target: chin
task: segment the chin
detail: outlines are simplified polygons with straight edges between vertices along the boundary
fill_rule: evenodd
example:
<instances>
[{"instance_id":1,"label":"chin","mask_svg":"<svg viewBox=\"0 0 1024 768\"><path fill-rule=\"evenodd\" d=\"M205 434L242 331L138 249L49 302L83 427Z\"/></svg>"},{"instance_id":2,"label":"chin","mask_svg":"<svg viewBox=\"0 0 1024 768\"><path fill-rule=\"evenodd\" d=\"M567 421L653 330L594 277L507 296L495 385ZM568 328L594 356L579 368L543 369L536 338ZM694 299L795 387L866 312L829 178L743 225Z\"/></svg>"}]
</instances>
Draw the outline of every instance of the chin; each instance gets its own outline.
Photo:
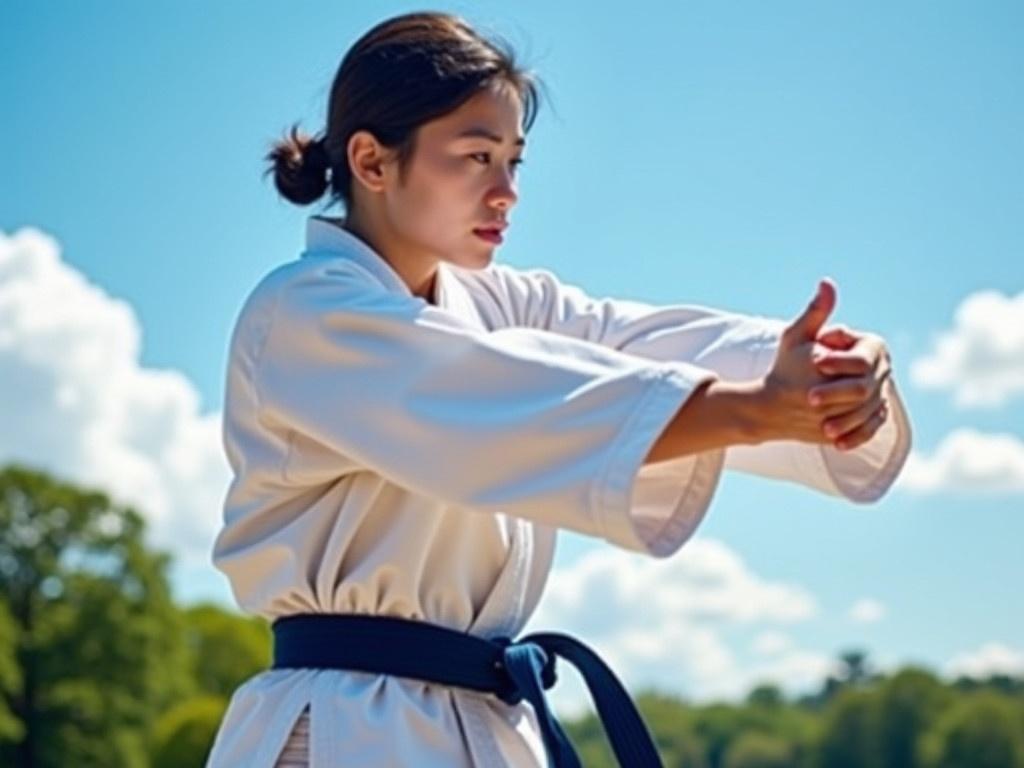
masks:
<instances>
[{"instance_id":1,"label":"chin","mask_svg":"<svg viewBox=\"0 0 1024 768\"><path fill-rule=\"evenodd\" d=\"M455 262L457 266L467 269L479 269L487 266L492 262L496 246L491 246L465 254Z\"/></svg>"}]
</instances>

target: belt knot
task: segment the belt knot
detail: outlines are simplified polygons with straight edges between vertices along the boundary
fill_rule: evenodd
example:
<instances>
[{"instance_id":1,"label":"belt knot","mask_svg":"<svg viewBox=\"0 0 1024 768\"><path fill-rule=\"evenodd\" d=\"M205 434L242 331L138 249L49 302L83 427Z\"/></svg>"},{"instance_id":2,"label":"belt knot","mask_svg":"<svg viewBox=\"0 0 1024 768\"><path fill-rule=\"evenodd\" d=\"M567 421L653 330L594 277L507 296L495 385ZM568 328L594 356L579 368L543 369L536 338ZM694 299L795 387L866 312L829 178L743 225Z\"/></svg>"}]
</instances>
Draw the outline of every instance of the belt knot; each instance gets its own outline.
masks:
<instances>
[{"instance_id":1,"label":"belt knot","mask_svg":"<svg viewBox=\"0 0 1024 768\"><path fill-rule=\"evenodd\" d=\"M510 705L516 705L524 699L531 699L534 691L538 688L545 690L552 688L557 683L556 663L557 655L537 642L526 640L517 642L507 635L491 639L500 649L500 654L495 660L495 668L505 673L505 687L496 694L501 700Z\"/></svg>"}]
</instances>

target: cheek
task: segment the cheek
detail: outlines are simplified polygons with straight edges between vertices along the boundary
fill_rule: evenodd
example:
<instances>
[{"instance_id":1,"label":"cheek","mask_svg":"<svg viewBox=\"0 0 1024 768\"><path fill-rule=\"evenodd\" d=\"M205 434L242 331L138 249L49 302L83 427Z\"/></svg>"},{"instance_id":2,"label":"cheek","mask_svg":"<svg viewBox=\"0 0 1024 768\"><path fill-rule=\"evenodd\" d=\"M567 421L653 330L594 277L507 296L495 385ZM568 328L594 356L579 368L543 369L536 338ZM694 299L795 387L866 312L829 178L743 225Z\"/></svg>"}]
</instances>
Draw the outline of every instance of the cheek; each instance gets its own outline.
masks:
<instances>
[{"instance_id":1,"label":"cheek","mask_svg":"<svg viewBox=\"0 0 1024 768\"><path fill-rule=\"evenodd\" d=\"M394 199L392 209L393 221L411 239L441 247L466 235L481 207L473 174L460 167L457 161L421 168L422 172L414 176L410 174L407 185Z\"/></svg>"}]
</instances>

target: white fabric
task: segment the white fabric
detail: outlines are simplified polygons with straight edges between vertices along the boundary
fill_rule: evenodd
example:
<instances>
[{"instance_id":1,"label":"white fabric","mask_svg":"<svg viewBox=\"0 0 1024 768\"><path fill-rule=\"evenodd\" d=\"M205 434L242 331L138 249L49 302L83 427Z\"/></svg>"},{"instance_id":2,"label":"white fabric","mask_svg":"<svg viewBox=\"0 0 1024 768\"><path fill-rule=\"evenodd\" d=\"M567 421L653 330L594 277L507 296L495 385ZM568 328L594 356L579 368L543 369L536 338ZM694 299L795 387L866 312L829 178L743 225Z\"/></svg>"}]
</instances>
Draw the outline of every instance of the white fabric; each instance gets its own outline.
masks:
<instances>
[{"instance_id":1,"label":"white fabric","mask_svg":"<svg viewBox=\"0 0 1024 768\"><path fill-rule=\"evenodd\" d=\"M659 307L632 301L592 298L545 270L519 270L497 263L477 271L441 264L434 305L413 295L384 259L332 219L310 217L302 256L267 273L246 299L231 337L222 438L234 477L224 503L224 524L214 545L213 562L228 578L240 608L266 618L309 612L378 614L423 620L485 636L519 634L539 600L552 562L558 528L573 530L649 556L668 557L690 539L706 512L724 465L786 480L858 501L876 500L890 486L910 450L910 428L894 384L888 385L892 417L870 442L847 455L823 446L779 442L749 448L718 450L643 467L648 450L696 386L716 374L729 380L757 377L770 367L782 321L688 305ZM493 696L387 676L334 670L267 670L246 681L234 694L206 765L273 767L301 713L308 707L310 766L540 766L547 763L533 711L526 702L510 707Z\"/></svg>"}]
</instances>

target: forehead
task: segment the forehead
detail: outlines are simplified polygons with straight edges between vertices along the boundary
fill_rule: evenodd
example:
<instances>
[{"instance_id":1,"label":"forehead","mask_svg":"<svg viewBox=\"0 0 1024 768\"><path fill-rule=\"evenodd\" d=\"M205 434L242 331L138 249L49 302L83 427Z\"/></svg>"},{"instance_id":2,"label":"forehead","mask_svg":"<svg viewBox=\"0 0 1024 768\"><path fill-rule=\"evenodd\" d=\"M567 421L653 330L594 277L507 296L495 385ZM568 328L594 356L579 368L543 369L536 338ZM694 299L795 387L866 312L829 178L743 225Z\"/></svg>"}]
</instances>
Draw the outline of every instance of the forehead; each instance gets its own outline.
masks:
<instances>
[{"instance_id":1,"label":"forehead","mask_svg":"<svg viewBox=\"0 0 1024 768\"><path fill-rule=\"evenodd\" d=\"M432 140L449 141L456 139L462 133L476 129L483 129L487 132L501 136L503 141L507 143L521 138L522 105L519 96L511 86L495 85L476 94L453 111L421 126L421 135Z\"/></svg>"}]
</instances>

